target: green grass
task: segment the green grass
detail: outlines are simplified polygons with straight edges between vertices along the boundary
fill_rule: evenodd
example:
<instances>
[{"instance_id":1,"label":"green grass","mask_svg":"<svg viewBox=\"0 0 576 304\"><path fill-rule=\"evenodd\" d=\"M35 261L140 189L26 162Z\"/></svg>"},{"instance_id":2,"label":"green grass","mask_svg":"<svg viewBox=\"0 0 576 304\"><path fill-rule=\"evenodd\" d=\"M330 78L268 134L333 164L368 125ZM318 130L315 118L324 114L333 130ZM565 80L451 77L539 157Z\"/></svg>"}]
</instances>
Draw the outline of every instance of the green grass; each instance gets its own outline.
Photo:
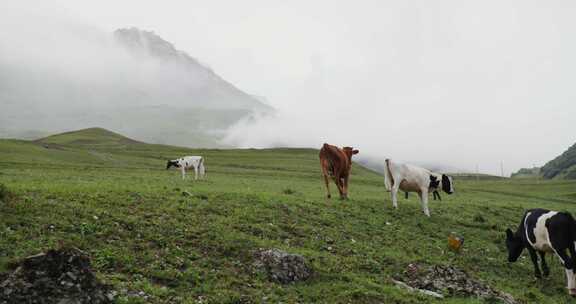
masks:
<instances>
[{"instance_id":1,"label":"green grass","mask_svg":"<svg viewBox=\"0 0 576 304\"><path fill-rule=\"evenodd\" d=\"M415 195L408 200L400 199L398 210L393 210L381 176L359 166L353 168L349 201L325 200L316 150L307 149L231 150L198 150L133 142L97 130L96 134L71 133L35 142L0 139L0 181L9 195L0 204L0 270L5 269L10 261L56 246L61 242L78 247L91 255L93 264L101 279L120 289L144 291L152 295L151 303L261 303L485 303L480 299L455 297L440 301L396 288L390 279L400 274L409 263L454 265L467 271L470 275L514 296L524 303L563 303L568 301L563 270L557 258L551 258L551 279L543 281L534 281L532 264L526 254L515 264L507 264L504 242L504 229L517 226L524 209L539 207L576 212L575 182L563 181L493 180L489 181L456 180L456 195L443 195L443 202L430 202L432 218L425 218ZM255 249L273 247L301 254L310 260L316 272L309 281L285 286L270 282L252 269L252 253ZM164 170L167 159L200 153L206 157L208 178L204 181L182 180L178 171ZM459 255L447 250L447 237L452 231L465 237L464 249ZM137 302L134 298L121 298L118 303Z\"/></svg>"}]
</instances>

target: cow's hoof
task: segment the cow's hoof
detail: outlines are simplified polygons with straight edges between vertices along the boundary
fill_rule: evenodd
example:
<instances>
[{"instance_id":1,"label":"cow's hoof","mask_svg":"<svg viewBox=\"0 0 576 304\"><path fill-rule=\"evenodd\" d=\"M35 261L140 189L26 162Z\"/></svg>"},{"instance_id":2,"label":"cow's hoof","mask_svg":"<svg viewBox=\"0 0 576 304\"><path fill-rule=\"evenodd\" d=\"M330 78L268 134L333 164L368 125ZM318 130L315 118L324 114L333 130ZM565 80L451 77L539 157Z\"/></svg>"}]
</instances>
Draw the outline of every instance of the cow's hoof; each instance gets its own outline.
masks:
<instances>
[{"instance_id":1,"label":"cow's hoof","mask_svg":"<svg viewBox=\"0 0 576 304\"><path fill-rule=\"evenodd\" d=\"M327 195L327 198L330 199L331 197L331 195Z\"/></svg>"}]
</instances>

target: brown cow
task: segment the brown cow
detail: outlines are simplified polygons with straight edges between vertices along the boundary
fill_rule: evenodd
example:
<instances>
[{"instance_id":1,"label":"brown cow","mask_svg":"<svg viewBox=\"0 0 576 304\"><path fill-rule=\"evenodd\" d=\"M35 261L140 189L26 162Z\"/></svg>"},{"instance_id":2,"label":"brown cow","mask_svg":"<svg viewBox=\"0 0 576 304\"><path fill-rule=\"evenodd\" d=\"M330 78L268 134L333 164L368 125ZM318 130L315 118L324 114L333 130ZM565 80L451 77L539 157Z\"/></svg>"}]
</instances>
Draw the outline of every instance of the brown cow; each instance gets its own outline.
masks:
<instances>
[{"instance_id":1,"label":"brown cow","mask_svg":"<svg viewBox=\"0 0 576 304\"><path fill-rule=\"evenodd\" d=\"M348 181L352 163L352 155L356 154L360 151L356 150L351 147L344 147L341 149L335 146L324 143L324 144L320 151L319 155L322 172L326 186L327 194L327 198L331 198L329 187L328 175L332 177L339 191L341 199L347 199L348 191Z\"/></svg>"}]
</instances>

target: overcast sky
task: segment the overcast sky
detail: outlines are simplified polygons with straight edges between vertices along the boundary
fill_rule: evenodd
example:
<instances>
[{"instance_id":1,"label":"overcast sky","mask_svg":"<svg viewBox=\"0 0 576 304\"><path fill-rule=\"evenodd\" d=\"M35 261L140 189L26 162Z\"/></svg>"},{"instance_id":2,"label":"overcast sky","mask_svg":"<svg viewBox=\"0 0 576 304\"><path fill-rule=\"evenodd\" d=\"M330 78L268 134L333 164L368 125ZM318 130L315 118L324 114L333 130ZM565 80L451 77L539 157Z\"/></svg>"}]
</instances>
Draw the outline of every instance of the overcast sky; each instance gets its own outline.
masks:
<instances>
[{"instance_id":1,"label":"overcast sky","mask_svg":"<svg viewBox=\"0 0 576 304\"><path fill-rule=\"evenodd\" d=\"M31 22L38 24L56 18L109 31L123 27L136 27L153 31L214 69L220 75L246 92L264 97L279 110L276 118L238 126L228 138L239 145L260 147L282 145L319 147L324 142L357 147L362 154L421 163L437 163L473 171L477 164L483 172L499 174L502 160L506 174L521 167L541 165L561 153L576 141L576 4L572 1L304 1L222 1L90 1L68 0L41 1L3 0L0 4L0 16L11 16L15 27Z\"/></svg>"}]
</instances>

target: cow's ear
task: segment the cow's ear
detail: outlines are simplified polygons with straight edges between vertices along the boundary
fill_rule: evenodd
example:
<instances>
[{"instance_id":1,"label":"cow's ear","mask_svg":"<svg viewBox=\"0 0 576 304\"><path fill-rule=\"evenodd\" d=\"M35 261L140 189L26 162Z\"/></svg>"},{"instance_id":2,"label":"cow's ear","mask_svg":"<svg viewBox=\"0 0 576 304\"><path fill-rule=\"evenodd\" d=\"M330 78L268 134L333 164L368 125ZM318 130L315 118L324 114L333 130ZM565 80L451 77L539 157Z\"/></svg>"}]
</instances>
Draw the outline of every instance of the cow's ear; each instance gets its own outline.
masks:
<instances>
[{"instance_id":1,"label":"cow's ear","mask_svg":"<svg viewBox=\"0 0 576 304\"><path fill-rule=\"evenodd\" d=\"M512 231L510 231L512 230L508 228L506 231L507 239L513 239L514 236Z\"/></svg>"},{"instance_id":2,"label":"cow's ear","mask_svg":"<svg viewBox=\"0 0 576 304\"><path fill-rule=\"evenodd\" d=\"M359 152L359 150L354 150L353 149L352 154L358 154Z\"/></svg>"}]
</instances>

